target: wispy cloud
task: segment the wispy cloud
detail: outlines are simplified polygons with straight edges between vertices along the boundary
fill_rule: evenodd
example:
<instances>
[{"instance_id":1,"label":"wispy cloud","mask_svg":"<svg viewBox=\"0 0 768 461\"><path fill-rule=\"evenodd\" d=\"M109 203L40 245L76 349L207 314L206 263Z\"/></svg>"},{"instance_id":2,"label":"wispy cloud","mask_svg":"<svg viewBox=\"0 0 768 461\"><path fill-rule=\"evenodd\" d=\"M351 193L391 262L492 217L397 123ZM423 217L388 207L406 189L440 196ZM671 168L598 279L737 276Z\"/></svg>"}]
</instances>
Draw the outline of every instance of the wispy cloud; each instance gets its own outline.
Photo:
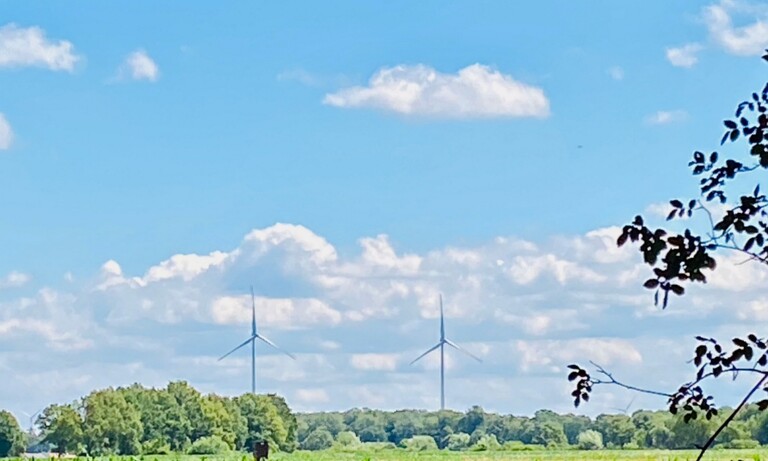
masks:
<instances>
[{"instance_id":1,"label":"wispy cloud","mask_svg":"<svg viewBox=\"0 0 768 461\"><path fill-rule=\"evenodd\" d=\"M6 150L10 148L14 137L12 129L9 123L5 117L1 112L0 115L0 150Z\"/></svg>"},{"instance_id":2,"label":"wispy cloud","mask_svg":"<svg viewBox=\"0 0 768 461\"><path fill-rule=\"evenodd\" d=\"M673 110L669 111L659 111L646 117L645 119L646 123L654 125L661 125L681 122L686 120L688 116L687 112L680 110Z\"/></svg>"},{"instance_id":3,"label":"wispy cloud","mask_svg":"<svg viewBox=\"0 0 768 461\"><path fill-rule=\"evenodd\" d=\"M535 117L547 117L550 112L548 99L541 88L519 82L511 77L484 65L474 64L460 70L455 74L445 74L425 65L400 65L379 70L370 79L367 86L356 86L343 89L325 96L324 103L332 106L344 108L371 108L406 115L445 118Z\"/></svg>"},{"instance_id":4,"label":"wispy cloud","mask_svg":"<svg viewBox=\"0 0 768 461\"><path fill-rule=\"evenodd\" d=\"M698 58L697 54L703 49L702 45L695 43L690 43L679 47L671 47L666 49L666 58L672 65L678 67L691 68L698 62Z\"/></svg>"},{"instance_id":5,"label":"wispy cloud","mask_svg":"<svg viewBox=\"0 0 768 461\"><path fill-rule=\"evenodd\" d=\"M768 9L763 5L758 5L738 0L722 0L705 8L703 17L712 40L731 54L748 56L761 54L768 45ZM733 19L735 15L748 18L748 24L736 26Z\"/></svg>"},{"instance_id":6,"label":"wispy cloud","mask_svg":"<svg viewBox=\"0 0 768 461\"><path fill-rule=\"evenodd\" d=\"M0 28L0 67L42 67L56 71L73 71L76 63L81 59L74 53L74 47L72 43L64 40L50 41L46 38L45 31L38 27L23 28L11 23Z\"/></svg>"},{"instance_id":7,"label":"wispy cloud","mask_svg":"<svg viewBox=\"0 0 768 461\"><path fill-rule=\"evenodd\" d=\"M618 66L615 66L608 69L608 73L612 79L619 81L623 80L625 76L625 72L624 72L623 68L622 68Z\"/></svg>"},{"instance_id":8,"label":"wispy cloud","mask_svg":"<svg viewBox=\"0 0 768 461\"><path fill-rule=\"evenodd\" d=\"M152 58L143 50L137 50L128 55L123 62L118 70L118 79L123 80L127 79L138 80L144 80L154 82L158 80L160 74L158 66Z\"/></svg>"}]
</instances>

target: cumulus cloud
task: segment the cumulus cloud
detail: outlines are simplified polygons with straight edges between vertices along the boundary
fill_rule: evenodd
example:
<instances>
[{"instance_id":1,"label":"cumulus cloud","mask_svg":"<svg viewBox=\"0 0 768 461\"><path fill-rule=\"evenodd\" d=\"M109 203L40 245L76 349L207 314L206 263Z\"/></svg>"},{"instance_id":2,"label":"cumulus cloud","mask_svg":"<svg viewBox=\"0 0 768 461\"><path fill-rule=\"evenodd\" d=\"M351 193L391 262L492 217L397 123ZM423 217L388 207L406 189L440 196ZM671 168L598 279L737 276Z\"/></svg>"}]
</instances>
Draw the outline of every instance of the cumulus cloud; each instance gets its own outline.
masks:
<instances>
[{"instance_id":1,"label":"cumulus cloud","mask_svg":"<svg viewBox=\"0 0 768 461\"><path fill-rule=\"evenodd\" d=\"M74 47L72 43L64 40L54 41L49 41L46 37L45 31L38 27L23 28L11 23L0 28L0 67L43 67L55 71L73 71L75 65L80 58L74 53Z\"/></svg>"},{"instance_id":2,"label":"cumulus cloud","mask_svg":"<svg viewBox=\"0 0 768 461\"><path fill-rule=\"evenodd\" d=\"M0 279L20 288L6 291L0 303L0 373L12 369L19 380L0 381L0 393L20 407L53 401L71 401L98 385L119 385L139 381L149 385L164 385L169 379L185 379L207 392L238 394L250 388L250 374L247 350L220 362L216 358L245 339L251 322L250 284L254 287L259 331L299 358L291 361L260 344L257 356L257 385L263 392L281 392L293 407L307 411L358 406L419 407L434 405L439 382L439 354L433 352L413 367L404 365L437 342L439 335L439 296L443 294L447 337L484 359L479 364L452 349L446 350L448 401L460 409L476 404L502 411L531 412L541 407L568 408L562 368L570 362L593 360L612 369L627 381L642 380L648 368L676 385L684 378L678 367L689 358L694 334L716 335L725 326L732 330L768 328L768 308L763 301L768 271L725 254L718 259L718 270L707 285L693 287L664 311L653 306L652 294L640 286L649 273L633 247L615 248L619 227L600 228L578 235L541 238L534 242L505 235L475 245L438 247L416 252L401 251L390 236L360 237L357 250L337 251L336 245L302 225L280 224L250 231L235 248L177 254L133 273L110 259L92 274L64 284L59 289L34 287L35 281L18 272ZM94 364L78 370L91 377L76 386L48 391L38 370L62 371L74 364ZM538 391L524 401L496 391L533 385ZM118 365L131 364L130 372L120 373ZM600 402L585 411L603 411ZM13 384L28 379L27 387Z\"/></svg>"},{"instance_id":3,"label":"cumulus cloud","mask_svg":"<svg viewBox=\"0 0 768 461\"><path fill-rule=\"evenodd\" d=\"M144 80L154 82L158 80L160 72L158 67L154 60L143 50L137 50L128 55L123 62L118 71L118 79Z\"/></svg>"},{"instance_id":4,"label":"cumulus cloud","mask_svg":"<svg viewBox=\"0 0 768 461\"><path fill-rule=\"evenodd\" d=\"M12 129L9 123L5 117L1 112L0 115L0 150L6 150L10 148L14 137Z\"/></svg>"},{"instance_id":5,"label":"cumulus cloud","mask_svg":"<svg viewBox=\"0 0 768 461\"><path fill-rule=\"evenodd\" d=\"M680 122L686 120L688 116L687 112L680 110L673 110L669 111L659 111L646 117L645 119L646 123L654 125L662 125Z\"/></svg>"},{"instance_id":6,"label":"cumulus cloud","mask_svg":"<svg viewBox=\"0 0 768 461\"><path fill-rule=\"evenodd\" d=\"M671 47L666 49L666 58L672 65L677 67L692 68L698 61L698 57L697 55L703 48L699 43L690 43L679 47Z\"/></svg>"},{"instance_id":7,"label":"cumulus cloud","mask_svg":"<svg viewBox=\"0 0 768 461\"><path fill-rule=\"evenodd\" d=\"M735 55L748 56L761 54L768 45L768 8L762 5L757 5L737 0L722 0L705 8L703 16L712 40L728 52ZM738 26L734 24L734 15L748 18L746 24Z\"/></svg>"},{"instance_id":8,"label":"cumulus cloud","mask_svg":"<svg viewBox=\"0 0 768 461\"><path fill-rule=\"evenodd\" d=\"M474 64L460 70L455 74L445 74L425 65L400 65L379 70L370 79L367 86L355 86L325 95L324 104L342 108L371 108L405 115L445 118L535 117L546 117L550 114L549 103L543 89L520 82L487 66Z\"/></svg>"}]
</instances>

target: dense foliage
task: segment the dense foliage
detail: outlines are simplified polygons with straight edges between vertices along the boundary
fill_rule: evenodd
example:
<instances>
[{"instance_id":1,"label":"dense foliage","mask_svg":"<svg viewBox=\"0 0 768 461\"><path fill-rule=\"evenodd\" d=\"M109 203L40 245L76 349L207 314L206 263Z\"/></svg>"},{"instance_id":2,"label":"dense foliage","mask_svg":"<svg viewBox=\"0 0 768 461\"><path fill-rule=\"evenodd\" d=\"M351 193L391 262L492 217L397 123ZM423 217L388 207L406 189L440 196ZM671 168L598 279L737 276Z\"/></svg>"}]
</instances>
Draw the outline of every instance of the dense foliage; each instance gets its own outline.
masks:
<instances>
[{"instance_id":1,"label":"dense foliage","mask_svg":"<svg viewBox=\"0 0 768 461\"><path fill-rule=\"evenodd\" d=\"M0 411L0 457L16 456L24 451L25 441L24 435L17 421L12 414L6 411Z\"/></svg>"},{"instance_id":2,"label":"dense foliage","mask_svg":"<svg viewBox=\"0 0 768 461\"><path fill-rule=\"evenodd\" d=\"M540 410L532 417L528 417L488 413L478 406L463 413L449 410L436 412L405 410L391 412L363 409L356 409L345 412L298 414L298 439L300 448L309 450L357 448L365 442L404 448L415 451L426 450L433 446L452 451L484 451L547 448L577 448L594 450L604 448L651 449L690 449L700 447L721 421L721 416L684 422L684 415L673 415L665 411L637 411L630 415L620 414L604 414L594 418L570 414L562 415L546 410ZM723 448L748 448L768 443L768 416L758 410L757 405L750 405L718 438L716 444Z\"/></svg>"},{"instance_id":3,"label":"dense foliage","mask_svg":"<svg viewBox=\"0 0 768 461\"><path fill-rule=\"evenodd\" d=\"M158 454L185 452L200 454L212 454L235 450L247 450L257 441L266 440L274 450L291 451L296 448L297 420L282 397L274 395L245 395L233 398L202 394L184 382L173 382L163 389L146 388L137 384L126 388L110 388L93 392L80 400L68 405L51 405L43 411L36 423L43 437L42 442L60 453L86 453L94 456L111 455ZM0 413L0 450L3 446L3 413Z\"/></svg>"}]
</instances>

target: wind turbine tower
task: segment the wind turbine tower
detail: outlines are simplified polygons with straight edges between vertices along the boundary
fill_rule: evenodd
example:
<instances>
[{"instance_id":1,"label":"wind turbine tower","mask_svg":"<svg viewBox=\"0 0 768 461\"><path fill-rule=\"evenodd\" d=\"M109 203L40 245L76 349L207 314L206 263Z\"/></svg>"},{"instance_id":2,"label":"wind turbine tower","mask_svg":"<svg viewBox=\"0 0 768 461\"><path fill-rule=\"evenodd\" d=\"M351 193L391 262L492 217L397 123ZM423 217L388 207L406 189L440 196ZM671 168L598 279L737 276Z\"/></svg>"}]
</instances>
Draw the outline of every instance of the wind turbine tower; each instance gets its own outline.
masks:
<instances>
[{"instance_id":1,"label":"wind turbine tower","mask_svg":"<svg viewBox=\"0 0 768 461\"><path fill-rule=\"evenodd\" d=\"M438 343L420 355L410 363L412 365L427 355L439 348L440 352L440 409L445 410L445 346L447 345L459 351L460 351L479 362L482 362L482 360L461 347L446 337L445 332L444 315L442 295L439 296L440 308L440 339Z\"/></svg>"},{"instance_id":2,"label":"wind turbine tower","mask_svg":"<svg viewBox=\"0 0 768 461\"><path fill-rule=\"evenodd\" d=\"M255 395L256 383L256 339L260 340L280 352L295 360L295 356L279 347L273 342L264 336L258 333L255 314L255 299L253 287L251 286L252 309L251 336L245 341L218 359L219 362L236 351L250 343L251 347L251 393Z\"/></svg>"}]
</instances>

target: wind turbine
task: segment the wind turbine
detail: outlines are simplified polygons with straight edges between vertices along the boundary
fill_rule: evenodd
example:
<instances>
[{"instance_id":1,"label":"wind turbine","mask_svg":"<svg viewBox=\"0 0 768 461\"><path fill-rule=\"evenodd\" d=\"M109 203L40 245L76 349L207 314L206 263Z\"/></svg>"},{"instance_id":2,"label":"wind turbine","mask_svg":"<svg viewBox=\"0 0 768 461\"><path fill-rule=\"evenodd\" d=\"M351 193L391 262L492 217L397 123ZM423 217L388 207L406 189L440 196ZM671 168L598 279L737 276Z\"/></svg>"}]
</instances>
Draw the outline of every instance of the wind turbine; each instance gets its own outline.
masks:
<instances>
[{"instance_id":1,"label":"wind turbine","mask_svg":"<svg viewBox=\"0 0 768 461\"><path fill-rule=\"evenodd\" d=\"M625 408L611 407L613 410L617 410L618 411L622 414L624 415L628 415L629 414L629 410L632 405L634 402L636 397L633 396L633 397Z\"/></svg>"},{"instance_id":2,"label":"wind turbine","mask_svg":"<svg viewBox=\"0 0 768 461\"><path fill-rule=\"evenodd\" d=\"M440 308L440 339L438 343L420 355L410 363L412 365L427 355L439 348L440 350L440 380L441 390L440 394L441 404L441 410L445 410L445 366L444 354L445 345L451 346L451 347L464 353L479 362L482 362L482 360L459 346L451 340L446 338L445 331L442 295L439 296Z\"/></svg>"},{"instance_id":3,"label":"wind turbine","mask_svg":"<svg viewBox=\"0 0 768 461\"><path fill-rule=\"evenodd\" d=\"M295 360L295 356L279 347L269 339L258 333L256 324L255 309L255 298L253 288L251 285L252 311L251 336L245 341L218 359L219 362L246 345L251 344L251 358L252 378L251 393L255 395L256 379L256 351L255 346L257 338L273 348Z\"/></svg>"}]
</instances>

